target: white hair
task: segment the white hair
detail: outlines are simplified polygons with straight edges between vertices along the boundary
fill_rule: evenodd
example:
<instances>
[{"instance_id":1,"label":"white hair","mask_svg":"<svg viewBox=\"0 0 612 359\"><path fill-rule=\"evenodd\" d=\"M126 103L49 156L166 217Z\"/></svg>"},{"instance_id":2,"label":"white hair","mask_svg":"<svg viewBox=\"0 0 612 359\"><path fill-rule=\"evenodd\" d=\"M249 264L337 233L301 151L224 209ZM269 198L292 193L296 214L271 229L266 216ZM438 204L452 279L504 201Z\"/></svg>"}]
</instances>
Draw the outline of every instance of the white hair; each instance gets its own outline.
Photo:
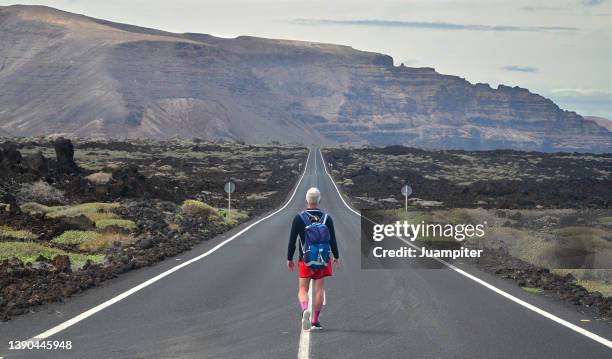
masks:
<instances>
[{"instance_id":1,"label":"white hair","mask_svg":"<svg viewBox=\"0 0 612 359\"><path fill-rule=\"evenodd\" d=\"M318 188L312 187L306 192L306 202L309 204L319 204L321 198L321 194Z\"/></svg>"}]
</instances>

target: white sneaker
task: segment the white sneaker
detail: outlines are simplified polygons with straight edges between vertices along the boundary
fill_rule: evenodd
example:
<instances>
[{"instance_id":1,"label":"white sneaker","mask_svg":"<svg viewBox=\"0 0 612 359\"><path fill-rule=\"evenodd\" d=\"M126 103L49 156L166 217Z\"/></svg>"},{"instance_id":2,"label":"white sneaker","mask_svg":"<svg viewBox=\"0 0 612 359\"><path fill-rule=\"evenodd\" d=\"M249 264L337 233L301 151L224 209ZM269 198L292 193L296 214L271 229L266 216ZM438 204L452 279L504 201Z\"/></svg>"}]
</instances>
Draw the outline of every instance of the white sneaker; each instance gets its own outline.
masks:
<instances>
[{"instance_id":1,"label":"white sneaker","mask_svg":"<svg viewBox=\"0 0 612 359\"><path fill-rule=\"evenodd\" d=\"M302 329L305 330L309 330L311 326L310 319L310 311L307 309L305 309L302 313Z\"/></svg>"},{"instance_id":2,"label":"white sneaker","mask_svg":"<svg viewBox=\"0 0 612 359\"><path fill-rule=\"evenodd\" d=\"M311 328L309 329L314 330L322 330L323 328L319 322L316 322L311 324Z\"/></svg>"}]
</instances>

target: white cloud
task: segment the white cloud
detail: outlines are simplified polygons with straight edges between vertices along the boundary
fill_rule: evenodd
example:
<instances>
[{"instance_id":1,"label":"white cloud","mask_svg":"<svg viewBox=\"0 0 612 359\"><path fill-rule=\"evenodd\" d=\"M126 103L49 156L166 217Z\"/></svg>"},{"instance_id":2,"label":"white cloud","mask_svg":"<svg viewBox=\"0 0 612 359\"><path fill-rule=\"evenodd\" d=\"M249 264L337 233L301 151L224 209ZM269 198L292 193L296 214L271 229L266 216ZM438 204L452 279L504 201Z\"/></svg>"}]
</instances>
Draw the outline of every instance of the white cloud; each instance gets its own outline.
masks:
<instances>
[{"instance_id":1,"label":"white cloud","mask_svg":"<svg viewBox=\"0 0 612 359\"><path fill-rule=\"evenodd\" d=\"M504 66L501 68L507 71L519 72L528 73L534 73L538 72L538 69L534 67L528 66L527 66L507 65L509 66Z\"/></svg>"},{"instance_id":2,"label":"white cloud","mask_svg":"<svg viewBox=\"0 0 612 359\"><path fill-rule=\"evenodd\" d=\"M318 26L333 25L371 27L410 28L417 29L440 30L471 31L515 32L531 32L560 31L571 32L580 30L579 28L567 26L513 25L503 24L505 25L493 25L469 23L457 23L430 21L411 21L393 20L371 19L335 20L333 19L295 19L290 22L299 25Z\"/></svg>"}]
</instances>

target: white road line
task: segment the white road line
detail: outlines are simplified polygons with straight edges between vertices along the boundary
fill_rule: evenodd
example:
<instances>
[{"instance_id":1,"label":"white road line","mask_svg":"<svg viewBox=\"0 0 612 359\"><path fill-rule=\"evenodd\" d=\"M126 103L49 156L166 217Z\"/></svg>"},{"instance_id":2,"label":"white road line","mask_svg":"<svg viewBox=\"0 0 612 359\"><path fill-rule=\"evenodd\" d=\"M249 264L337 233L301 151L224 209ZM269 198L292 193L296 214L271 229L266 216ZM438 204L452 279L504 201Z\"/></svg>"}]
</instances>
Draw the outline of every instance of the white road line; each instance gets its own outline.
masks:
<instances>
[{"instance_id":1,"label":"white road line","mask_svg":"<svg viewBox=\"0 0 612 359\"><path fill-rule=\"evenodd\" d=\"M320 149L317 150L319 151L324 167L325 173L327 174L335 188L341 200L346 207L357 216L361 217L361 214L351 208L344 199L336 184L327 169L327 166L323 157L322 153Z\"/></svg>"},{"instance_id":2,"label":"white road line","mask_svg":"<svg viewBox=\"0 0 612 359\"><path fill-rule=\"evenodd\" d=\"M298 359L308 359L310 355L310 330L304 330L302 327L300 334L299 344L298 349L298 353L297 355ZM312 317L313 311L313 302L312 298L313 284L311 280L309 284L308 297L308 309ZM318 181L318 174L317 157L315 153L314 162L314 167L315 177Z\"/></svg>"},{"instance_id":3,"label":"white road line","mask_svg":"<svg viewBox=\"0 0 612 359\"><path fill-rule=\"evenodd\" d=\"M297 354L298 359L308 359L310 354L310 330L301 329L300 336L298 351L298 356ZM308 297L308 303L309 301L308 308L312 316L313 314L313 299L312 301L313 284L311 280L309 284Z\"/></svg>"},{"instance_id":4,"label":"white road line","mask_svg":"<svg viewBox=\"0 0 612 359\"><path fill-rule=\"evenodd\" d=\"M291 196L288 200L281 208L251 224L229 238L225 240L206 252L188 261L182 263L126 291L76 316L52 328L29 339L29 341L38 341L49 337L56 334L81 321L110 306L173 273L182 268L187 266L208 256L252 228L259 223L275 215L287 207L294 197L298 190L307 169L312 150L309 151L304 170Z\"/></svg>"},{"instance_id":5,"label":"white road line","mask_svg":"<svg viewBox=\"0 0 612 359\"><path fill-rule=\"evenodd\" d=\"M573 324L550 313L518 298L500 289L489 283L466 272L445 261L438 258L433 258L450 269L481 285L506 298L524 307L553 321L606 346L612 349L612 341L609 340ZM322 153L319 148L319 152L323 162L325 171L335 188L345 206L352 212L361 218L361 214L354 210L347 204L333 179L327 169ZM416 249L420 250L421 248L400 237L397 237Z\"/></svg>"}]
</instances>

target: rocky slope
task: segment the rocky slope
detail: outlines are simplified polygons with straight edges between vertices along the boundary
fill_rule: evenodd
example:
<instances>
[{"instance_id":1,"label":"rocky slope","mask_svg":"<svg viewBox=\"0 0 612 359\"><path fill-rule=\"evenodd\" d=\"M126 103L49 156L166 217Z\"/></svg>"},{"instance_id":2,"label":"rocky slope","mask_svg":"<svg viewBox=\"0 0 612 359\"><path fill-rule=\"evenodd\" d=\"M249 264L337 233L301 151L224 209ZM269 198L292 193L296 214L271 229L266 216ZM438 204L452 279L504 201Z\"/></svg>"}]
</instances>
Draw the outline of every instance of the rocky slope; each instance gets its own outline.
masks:
<instances>
[{"instance_id":1,"label":"rocky slope","mask_svg":"<svg viewBox=\"0 0 612 359\"><path fill-rule=\"evenodd\" d=\"M226 39L199 34L176 34L103 21L44 7L12 6L0 9L0 129L19 136L57 134L76 136L135 137L199 137L215 140L241 140L258 143L276 140L283 142L372 144L377 145L397 143L425 147L481 149L498 148L518 148L528 150L569 150L607 152L612 151L612 133L607 129L574 113L563 111L551 101L524 89L501 86L494 90L485 84L472 85L461 77L442 75L430 68L395 67L390 56L354 50L347 46L245 37Z\"/></svg>"},{"instance_id":2,"label":"rocky slope","mask_svg":"<svg viewBox=\"0 0 612 359\"><path fill-rule=\"evenodd\" d=\"M606 118L594 116L584 116L584 120L591 121L602 127L606 128L610 131L612 131L612 121Z\"/></svg>"}]
</instances>

